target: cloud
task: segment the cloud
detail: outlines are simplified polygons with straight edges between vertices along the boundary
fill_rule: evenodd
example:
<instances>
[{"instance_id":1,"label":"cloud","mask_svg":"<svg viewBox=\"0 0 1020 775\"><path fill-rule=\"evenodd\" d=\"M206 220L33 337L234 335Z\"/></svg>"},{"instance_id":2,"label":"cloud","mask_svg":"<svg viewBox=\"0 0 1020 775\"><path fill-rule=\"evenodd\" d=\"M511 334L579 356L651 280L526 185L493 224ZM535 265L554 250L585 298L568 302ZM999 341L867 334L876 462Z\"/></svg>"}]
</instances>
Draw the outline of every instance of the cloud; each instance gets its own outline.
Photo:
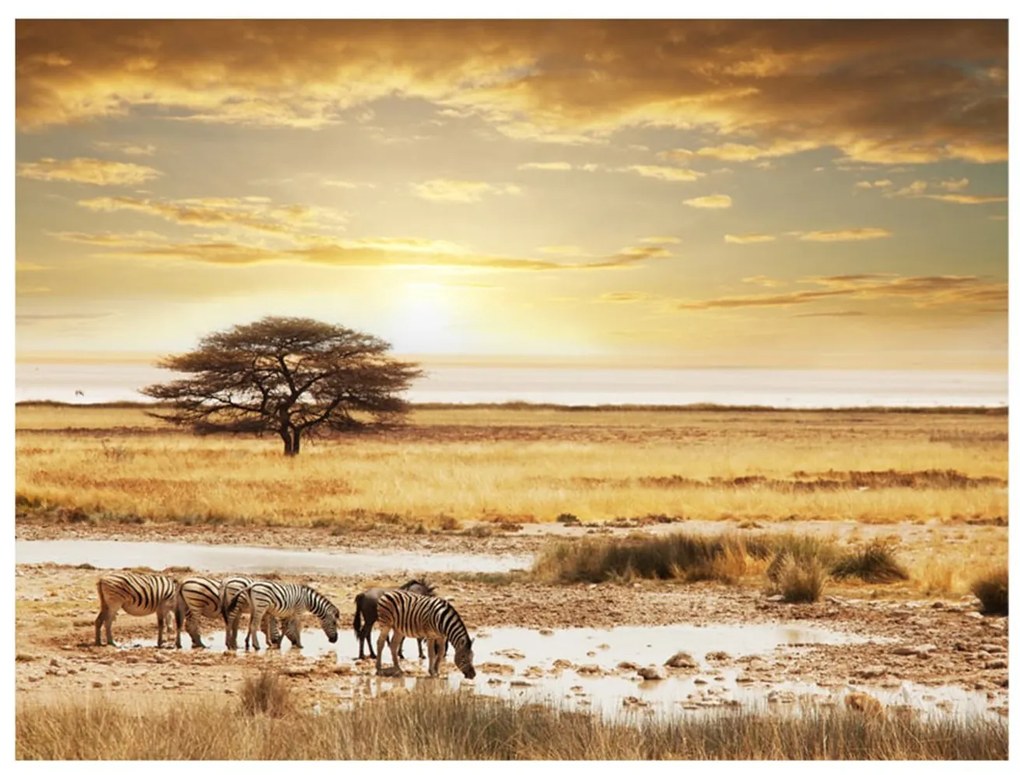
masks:
<instances>
[{"instance_id":1,"label":"cloud","mask_svg":"<svg viewBox=\"0 0 1020 775\"><path fill-rule=\"evenodd\" d=\"M512 184L494 184L478 181L474 181L443 179L435 179L411 185L416 196L431 201L443 202L474 203L479 201L486 195L495 195L504 194L517 195L521 193L521 189L517 186Z\"/></svg>"},{"instance_id":2,"label":"cloud","mask_svg":"<svg viewBox=\"0 0 1020 775\"><path fill-rule=\"evenodd\" d=\"M732 200L728 195L715 194L683 200L683 204L696 208L719 209L731 208Z\"/></svg>"},{"instance_id":3,"label":"cloud","mask_svg":"<svg viewBox=\"0 0 1020 775\"><path fill-rule=\"evenodd\" d=\"M18 165L17 176L36 180L72 182L101 186L135 186L160 176L161 172L150 167L128 163L107 161L98 159L81 157L62 160L52 158L43 158L35 162L23 162Z\"/></svg>"},{"instance_id":4,"label":"cloud","mask_svg":"<svg viewBox=\"0 0 1020 775\"><path fill-rule=\"evenodd\" d=\"M924 198L940 201L968 205L976 205L1008 202L1008 197L1004 196L986 195L942 194L929 194Z\"/></svg>"},{"instance_id":5,"label":"cloud","mask_svg":"<svg viewBox=\"0 0 1020 775\"><path fill-rule=\"evenodd\" d=\"M518 170L534 170L557 171L567 171L571 170L575 167L569 162L529 162L518 165Z\"/></svg>"},{"instance_id":6,"label":"cloud","mask_svg":"<svg viewBox=\"0 0 1020 775\"><path fill-rule=\"evenodd\" d=\"M21 130L156 111L175 120L314 128L357 118L376 101L389 98L427 101L451 121L479 119L511 138L563 142L597 142L627 127L666 127L701 130L717 138L700 157L758 161L812 148L832 147L854 162L918 165L952 158L981 163L1007 161L1008 40L1006 20L313 20L17 20L16 25L16 123Z\"/></svg>"},{"instance_id":7,"label":"cloud","mask_svg":"<svg viewBox=\"0 0 1020 775\"><path fill-rule=\"evenodd\" d=\"M648 236L640 239L639 241L643 243L654 244L679 244L682 242L681 238L673 236Z\"/></svg>"},{"instance_id":8,"label":"cloud","mask_svg":"<svg viewBox=\"0 0 1020 775\"><path fill-rule=\"evenodd\" d=\"M653 294L635 291L627 292L613 292L601 294L597 300L614 303L630 303L650 300L656 298Z\"/></svg>"},{"instance_id":9,"label":"cloud","mask_svg":"<svg viewBox=\"0 0 1020 775\"><path fill-rule=\"evenodd\" d=\"M540 253L552 255L573 256L581 256L585 255L585 251L580 246L572 245L550 245L548 246L542 246L538 248Z\"/></svg>"},{"instance_id":10,"label":"cloud","mask_svg":"<svg viewBox=\"0 0 1020 775\"><path fill-rule=\"evenodd\" d=\"M763 275L756 275L747 277L741 278L741 282L752 284L760 285L764 287L778 287L786 284L786 282L781 280Z\"/></svg>"},{"instance_id":11,"label":"cloud","mask_svg":"<svg viewBox=\"0 0 1020 775\"><path fill-rule=\"evenodd\" d=\"M15 267L16 272L32 272L49 271L52 267L35 262L16 260Z\"/></svg>"},{"instance_id":12,"label":"cloud","mask_svg":"<svg viewBox=\"0 0 1020 775\"><path fill-rule=\"evenodd\" d=\"M800 241L819 242L839 242L872 240L891 237L892 233L885 228L863 227L832 230L822 230L803 232L790 232L790 236L796 236Z\"/></svg>"},{"instance_id":13,"label":"cloud","mask_svg":"<svg viewBox=\"0 0 1020 775\"><path fill-rule=\"evenodd\" d=\"M808 141L778 141L767 147L760 147L755 145L736 143L725 143L718 146L706 146L694 151L683 149L677 149L665 152L663 156L680 161L689 160L694 157L708 158L722 161L735 162L746 162L771 159L817 148L819 143Z\"/></svg>"},{"instance_id":14,"label":"cloud","mask_svg":"<svg viewBox=\"0 0 1020 775\"><path fill-rule=\"evenodd\" d=\"M330 209L294 204L275 205L265 197L218 197L189 198L173 200L121 196L117 197L100 197L78 201L79 205L95 212L131 211L158 217L181 225L208 228L244 228L272 235L285 236L306 232L312 228L339 228L345 220L345 214Z\"/></svg>"},{"instance_id":15,"label":"cloud","mask_svg":"<svg viewBox=\"0 0 1020 775\"><path fill-rule=\"evenodd\" d=\"M157 149L155 145L144 143L116 142L108 141L97 141L92 144L98 149L116 152L131 156L150 156L154 155Z\"/></svg>"},{"instance_id":16,"label":"cloud","mask_svg":"<svg viewBox=\"0 0 1020 775\"><path fill-rule=\"evenodd\" d=\"M641 176L671 182L691 182L704 177L704 173L682 168L653 165L630 165L618 171L632 172Z\"/></svg>"},{"instance_id":17,"label":"cloud","mask_svg":"<svg viewBox=\"0 0 1020 775\"><path fill-rule=\"evenodd\" d=\"M96 246L125 248L130 247L142 247L150 245L154 242L165 239L162 235L149 231L138 231L130 233L104 232L95 233L77 232L51 232L47 234L63 241Z\"/></svg>"},{"instance_id":18,"label":"cloud","mask_svg":"<svg viewBox=\"0 0 1020 775\"><path fill-rule=\"evenodd\" d=\"M20 313L16 315L16 320L17 324L48 322L78 322L112 317L112 313L105 313L70 312L66 313Z\"/></svg>"},{"instance_id":19,"label":"cloud","mask_svg":"<svg viewBox=\"0 0 1020 775\"><path fill-rule=\"evenodd\" d=\"M743 308L786 307L813 303L834 298L868 300L887 298L906 298L916 307L969 306L1001 305L1008 298L1008 286L1004 283L981 281L977 276L944 275L926 276L907 276L862 274L809 278L801 282L823 286L819 288L786 293L723 297L699 300L685 300L677 303L677 308L683 310L702 310Z\"/></svg>"},{"instance_id":20,"label":"cloud","mask_svg":"<svg viewBox=\"0 0 1020 775\"><path fill-rule=\"evenodd\" d=\"M726 234L723 241L730 244L754 244L771 242L776 239L775 235L760 233L748 233L750 234L736 235Z\"/></svg>"}]
</instances>

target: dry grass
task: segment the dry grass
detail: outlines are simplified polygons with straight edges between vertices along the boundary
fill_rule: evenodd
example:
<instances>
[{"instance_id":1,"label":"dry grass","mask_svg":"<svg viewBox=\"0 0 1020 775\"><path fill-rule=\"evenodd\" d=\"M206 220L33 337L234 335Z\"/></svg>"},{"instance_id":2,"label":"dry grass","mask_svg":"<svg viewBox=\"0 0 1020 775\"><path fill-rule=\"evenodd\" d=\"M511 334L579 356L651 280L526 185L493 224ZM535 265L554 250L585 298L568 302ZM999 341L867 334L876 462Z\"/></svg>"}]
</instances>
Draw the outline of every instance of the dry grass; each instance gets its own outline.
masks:
<instances>
[{"instance_id":1,"label":"dry grass","mask_svg":"<svg viewBox=\"0 0 1020 775\"><path fill-rule=\"evenodd\" d=\"M997 414L802 412L591 411L479 409L418 411L407 426L388 435L360 435L310 444L298 459L284 459L274 438L195 437L166 430L138 409L27 406L17 407L16 488L23 503L81 509L93 519L125 518L192 523L311 524L325 519L363 524L384 519L431 526L476 520L549 521L566 512L587 520L660 514L700 519L837 519L863 522L1001 520L1007 514L1005 416Z\"/></svg>"},{"instance_id":2,"label":"dry grass","mask_svg":"<svg viewBox=\"0 0 1020 775\"><path fill-rule=\"evenodd\" d=\"M1008 567L1004 566L985 576L976 580L972 586L972 591L981 601L983 613L999 615L1008 615Z\"/></svg>"},{"instance_id":3,"label":"dry grass","mask_svg":"<svg viewBox=\"0 0 1020 775\"><path fill-rule=\"evenodd\" d=\"M264 714L274 717L282 717L293 709L293 701L290 691L290 687L276 670L266 667L257 674L249 677L244 681L240 693L241 708L249 715Z\"/></svg>"},{"instance_id":4,"label":"dry grass","mask_svg":"<svg viewBox=\"0 0 1020 775\"><path fill-rule=\"evenodd\" d=\"M808 711L801 716L770 713L728 712L706 716L680 716L672 720L647 719L638 724L602 721L596 716L533 705L523 707L467 694L418 691L361 702L351 711L293 712L278 718L245 714L236 701L201 699L170 702L148 698L129 704L102 695L47 701L20 699L16 709L15 739L17 759L275 759L384 759L483 760L554 759L638 760L687 759L875 759L948 760L1007 759L1008 731L1005 720L945 718L926 722L906 716L870 715L843 709Z\"/></svg>"},{"instance_id":5,"label":"dry grass","mask_svg":"<svg viewBox=\"0 0 1020 775\"><path fill-rule=\"evenodd\" d=\"M885 541L876 540L859 549L846 552L833 563L830 572L836 578L856 577L868 583L888 583L907 580L910 576L895 556L895 548Z\"/></svg>"}]
</instances>

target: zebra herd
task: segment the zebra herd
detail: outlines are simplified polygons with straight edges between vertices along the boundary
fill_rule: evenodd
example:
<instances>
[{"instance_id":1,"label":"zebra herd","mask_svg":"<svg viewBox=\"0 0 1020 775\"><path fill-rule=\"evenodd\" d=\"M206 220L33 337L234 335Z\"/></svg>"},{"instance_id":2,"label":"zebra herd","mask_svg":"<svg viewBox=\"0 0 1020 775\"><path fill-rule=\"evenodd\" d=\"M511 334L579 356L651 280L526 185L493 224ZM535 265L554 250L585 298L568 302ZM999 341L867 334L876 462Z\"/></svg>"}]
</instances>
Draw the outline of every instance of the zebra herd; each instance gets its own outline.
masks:
<instances>
[{"instance_id":1,"label":"zebra herd","mask_svg":"<svg viewBox=\"0 0 1020 775\"><path fill-rule=\"evenodd\" d=\"M156 614L158 625L157 647L163 647L166 619L172 614L175 627L175 647L181 648L181 629L187 630L194 648L204 648L199 627L202 618L221 618L225 627L226 647L236 649L240 620L246 612L250 619L244 647L259 650L258 631L264 632L268 647L279 647L284 636L300 649L300 618L305 611L316 615L330 643L337 642L340 611L327 597L309 586L237 576L219 580L200 576L178 580L169 576L118 571L103 575L96 583L101 608L95 620L95 645L102 645L101 631L105 628L107 645L113 645L112 622L120 610L135 616ZM370 656L375 658L377 672L382 673L382 649L388 642L396 675L400 674L401 645L405 637L419 638L419 657L422 658L422 639L428 643L429 676L437 676L449 644L454 648L454 664L469 679L474 677L472 641L460 616L449 602L435 595L432 586L414 579L399 589L374 588L357 595L353 628L359 640L359 659L363 659L363 644L368 641ZM372 653L371 632L374 623L379 625L376 653Z\"/></svg>"}]
</instances>

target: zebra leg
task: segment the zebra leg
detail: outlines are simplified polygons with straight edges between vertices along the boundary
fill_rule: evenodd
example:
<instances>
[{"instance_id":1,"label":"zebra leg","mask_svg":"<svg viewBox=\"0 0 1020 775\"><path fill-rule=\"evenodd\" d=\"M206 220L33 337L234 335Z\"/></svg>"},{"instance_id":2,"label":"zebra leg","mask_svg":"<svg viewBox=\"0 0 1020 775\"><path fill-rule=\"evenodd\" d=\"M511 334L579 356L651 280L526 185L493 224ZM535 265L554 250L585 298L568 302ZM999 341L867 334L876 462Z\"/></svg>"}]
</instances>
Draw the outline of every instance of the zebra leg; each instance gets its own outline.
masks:
<instances>
[{"instance_id":1,"label":"zebra leg","mask_svg":"<svg viewBox=\"0 0 1020 775\"><path fill-rule=\"evenodd\" d=\"M189 611L186 617L186 629L192 641L192 648L205 648L206 646L202 641L199 626L198 617Z\"/></svg>"},{"instance_id":2,"label":"zebra leg","mask_svg":"<svg viewBox=\"0 0 1020 775\"><path fill-rule=\"evenodd\" d=\"M102 646L101 631L110 614L109 609L105 601L101 603L101 609L95 620L95 646ZM107 629L107 639L108 645L111 645L111 639L109 629Z\"/></svg>"},{"instance_id":3,"label":"zebra leg","mask_svg":"<svg viewBox=\"0 0 1020 775\"><path fill-rule=\"evenodd\" d=\"M389 631L389 627L380 626L380 633L376 648L376 662L377 674L381 674L383 669L382 666L382 656L384 647L386 644Z\"/></svg>"},{"instance_id":4,"label":"zebra leg","mask_svg":"<svg viewBox=\"0 0 1020 775\"><path fill-rule=\"evenodd\" d=\"M399 630L395 630L390 639L390 649L392 654L397 675L402 675L403 671L400 665L401 653L401 647L404 640L404 636Z\"/></svg>"},{"instance_id":5,"label":"zebra leg","mask_svg":"<svg viewBox=\"0 0 1020 775\"><path fill-rule=\"evenodd\" d=\"M423 659L425 655L423 649L423 639L418 637L417 642L419 656L419 660Z\"/></svg>"},{"instance_id":6,"label":"zebra leg","mask_svg":"<svg viewBox=\"0 0 1020 775\"><path fill-rule=\"evenodd\" d=\"M438 655L437 642L430 639L428 642L428 673L430 677L438 676Z\"/></svg>"},{"instance_id":7,"label":"zebra leg","mask_svg":"<svg viewBox=\"0 0 1020 775\"><path fill-rule=\"evenodd\" d=\"M108 610L105 622L107 645L112 646L118 645L114 641L112 635L112 624L115 617L116 617L117 611L111 608Z\"/></svg>"},{"instance_id":8,"label":"zebra leg","mask_svg":"<svg viewBox=\"0 0 1020 775\"><path fill-rule=\"evenodd\" d=\"M263 614L260 612L253 611L251 612L248 635L246 639L246 650L248 650L249 642L254 650L258 652L259 648L257 635L262 623Z\"/></svg>"},{"instance_id":9,"label":"zebra leg","mask_svg":"<svg viewBox=\"0 0 1020 775\"><path fill-rule=\"evenodd\" d=\"M157 648L162 648L164 639L165 612L161 609L157 611L158 633L157 644Z\"/></svg>"},{"instance_id":10,"label":"zebra leg","mask_svg":"<svg viewBox=\"0 0 1020 775\"><path fill-rule=\"evenodd\" d=\"M303 647L301 641L301 627L299 617L295 617L288 620L286 624L286 633L292 644L292 648L302 649Z\"/></svg>"}]
</instances>

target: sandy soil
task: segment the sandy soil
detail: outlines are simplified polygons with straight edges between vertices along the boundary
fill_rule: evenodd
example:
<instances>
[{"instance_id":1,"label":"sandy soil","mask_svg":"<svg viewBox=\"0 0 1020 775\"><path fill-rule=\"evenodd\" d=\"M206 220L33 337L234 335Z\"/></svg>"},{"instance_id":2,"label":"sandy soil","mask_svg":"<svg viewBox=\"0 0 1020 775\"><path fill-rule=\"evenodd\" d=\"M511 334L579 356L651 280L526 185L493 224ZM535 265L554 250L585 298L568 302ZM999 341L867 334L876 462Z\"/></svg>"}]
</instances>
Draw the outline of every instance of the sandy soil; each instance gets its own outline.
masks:
<instances>
[{"instance_id":1,"label":"sandy soil","mask_svg":"<svg viewBox=\"0 0 1020 775\"><path fill-rule=\"evenodd\" d=\"M471 629L500 626L547 628L682 624L807 623L843 632L886 639L879 643L787 649L760 658L735 660L743 683L767 687L784 680L813 681L832 686L896 688L903 680L934 686L952 685L987 693L990 702L1005 709L1008 699L1008 617L983 617L973 596L944 600L913 600L894 595L873 596L873 587L837 588L818 604L790 605L768 599L759 586L728 587L714 583L680 584L663 582L554 586L516 580L497 585L443 574L431 574L442 595L452 600ZM47 564L17 566L15 574L17 634L15 687L20 696L86 696L95 691L121 693L163 691L186 695L236 693L245 677L268 656L149 648L116 649L92 646L97 602L94 583L100 571ZM206 528L175 526L118 526L114 529L67 525L50 526L19 521L16 532L19 539L62 538L108 538L320 548L515 553L535 552L550 535L575 536L614 528L595 526L529 525L517 532L494 531L488 536L370 532L332 536L325 530ZM349 625L355 593L367 586L402 582L402 578L320 575L292 579L312 582L339 605L346 621L334 658L309 659L296 652L269 655L302 690L297 694L311 705L325 691L342 693L374 673L374 663L354 661L358 645ZM481 680L541 669L524 660L515 662L485 652L484 640L478 640L475 663ZM120 614L113 629L122 644L134 638L155 639L155 617L138 618ZM935 528L927 526L877 526L867 529L919 531L916 538ZM721 529L724 525L696 526L685 522L684 529ZM412 659L405 664L411 673L424 668ZM808 529L833 531L834 527L814 524ZM634 674L633 668L617 668L618 675ZM973 530L1006 530L984 526Z\"/></svg>"}]
</instances>

